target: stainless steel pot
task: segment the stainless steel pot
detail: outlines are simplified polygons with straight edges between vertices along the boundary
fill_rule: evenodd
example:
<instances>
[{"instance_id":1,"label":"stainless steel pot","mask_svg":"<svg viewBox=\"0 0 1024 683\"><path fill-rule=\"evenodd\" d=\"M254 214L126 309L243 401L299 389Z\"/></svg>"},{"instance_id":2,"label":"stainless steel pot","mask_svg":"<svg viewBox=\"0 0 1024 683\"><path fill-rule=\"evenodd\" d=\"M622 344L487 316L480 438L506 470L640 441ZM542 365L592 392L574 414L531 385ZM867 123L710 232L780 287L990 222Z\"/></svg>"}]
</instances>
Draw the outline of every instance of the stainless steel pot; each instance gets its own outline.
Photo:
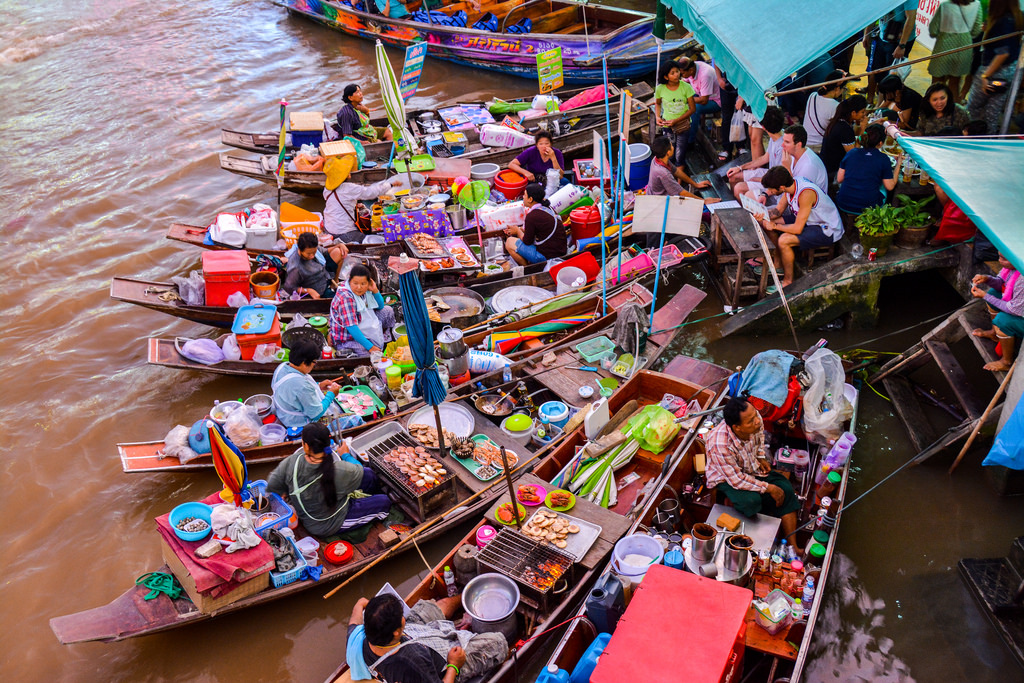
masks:
<instances>
[{"instance_id":1,"label":"stainless steel pot","mask_svg":"<svg viewBox=\"0 0 1024 683\"><path fill-rule=\"evenodd\" d=\"M441 121L435 121L431 120L431 121L422 122L421 124L425 133L429 134L433 134L440 133L442 129Z\"/></svg>"},{"instance_id":2,"label":"stainless steel pot","mask_svg":"<svg viewBox=\"0 0 1024 683\"><path fill-rule=\"evenodd\" d=\"M460 377L469 371L468 358L468 352L454 358L447 358L441 357L441 361L448 369L450 378Z\"/></svg>"},{"instance_id":3,"label":"stainless steel pot","mask_svg":"<svg viewBox=\"0 0 1024 683\"><path fill-rule=\"evenodd\" d=\"M694 525L691 531L692 541L692 547L691 551L695 561L700 565L712 562L715 554L717 535L718 537L718 530L707 524L703 523L699 523Z\"/></svg>"},{"instance_id":4,"label":"stainless steel pot","mask_svg":"<svg viewBox=\"0 0 1024 683\"><path fill-rule=\"evenodd\" d=\"M467 217L465 208L460 205L447 207L446 211L455 231L460 231L466 228Z\"/></svg>"},{"instance_id":5,"label":"stainless steel pot","mask_svg":"<svg viewBox=\"0 0 1024 683\"><path fill-rule=\"evenodd\" d=\"M462 594L463 607L472 620L470 629L475 633L496 632L504 634L508 643L515 643L518 638L518 627L516 610L520 601L520 591L514 580L497 573L486 573L478 576L469 582Z\"/></svg>"},{"instance_id":6,"label":"stainless steel pot","mask_svg":"<svg viewBox=\"0 0 1024 683\"><path fill-rule=\"evenodd\" d=\"M745 570L751 554L750 550L753 546L753 541L749 536L743 535L734 535L727 539L725 544L723 564L725 569L731 572L740 573Z\"/></svg>"},{"instance_id":7,"label":"stainless steel pot","mask_svg":"<svg viewBox=\"0 0 1024 683\"><path fill-rule=\"evenodd\" d=\"M454 328L450 326L445 326L437 335L437 339L442 357L447 358L453 358L464 355L468 350L464 340L464 336L462 330Z\"/></svg>"}]
</instances>

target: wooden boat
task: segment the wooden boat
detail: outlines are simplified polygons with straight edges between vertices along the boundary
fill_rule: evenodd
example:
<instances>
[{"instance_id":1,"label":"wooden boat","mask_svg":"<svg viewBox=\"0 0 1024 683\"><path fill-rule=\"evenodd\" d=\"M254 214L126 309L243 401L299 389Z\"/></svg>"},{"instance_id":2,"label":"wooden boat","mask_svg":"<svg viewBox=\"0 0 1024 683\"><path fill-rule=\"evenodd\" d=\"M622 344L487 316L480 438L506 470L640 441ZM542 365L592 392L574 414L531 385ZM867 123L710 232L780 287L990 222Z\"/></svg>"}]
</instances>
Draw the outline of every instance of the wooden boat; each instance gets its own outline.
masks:
<instances>
[{"instance_id":1,"label":"wooden boat","mask_svg":"<svg viewBox=\"0 0 1024 683\"><path fill-rule=\"evenodd\" d=\"M597 103L563 112L558 112L527 120L532 125L579 118L579 122L569 131L556 136L552 144L567 156L593 149L593 131L605 136L606 129L605 105L603 99ZM464 154L445 159L436 159L434 163L443 164L463 162L457 175L468 175L471 164L492 163L505 167L529 145L514 147L488 147L481 144L475 130L463 131L469 140ZM274 152L255 157L245 157L229 151L219 155L222 170L260 180L277 187L278 179L276 172L278 156L275 148ZM281 187L292 192L316 195L322 195L326 174L319 172L285 171ZM649 85L641 82L628 87L634 97L630 114L630 132L638 132L648 125L649 109L639 101L653 93ZM380 164L372 168L363 168L350 176L350 182L365 184L381 181L395 173L387 165L387 153ZM612 138L616 138L619 115L619 88L610 84L609 89L612 94L608 104L611 117ZM408 121L410 131L419 138L424 136L419 122L411 117Z\"/></svg>"},{"instance_id":2,"label":"wooden boat","mask_svg":"<svg viewBox=\"0 0 1024 683\"><path fill-rule=\"evenodd\" d=\"M815 627L822 611L822 590L827 584L841 519L841 508L830 538L816 590L816 598L807 614L805 623L792 625L773 636L755 622L753 608L748 608L745 629L745 650L742 670L732 680L773 682L781 676L795 683L802 680ZM576 613L577 618L569 626L548 662L566 671L572 672L598 634L593 624L585 618L586 610L582 606ZM684 501L684 506L692 518L698 520L708 519L709 507ZM851 467L846 466L836 499L845 500ZM763 597L769 590L761 581L762 576L755 573L757 580L754 590L757 597ZM794 439L793 443L806 447L807 443L794 435L785 437ZM849 426L850 432L856 427L857 405ZM801 532L801 543L805 544L811 532ZM637 676L643 677L644 672L638 661ZM681 367L671 368L665 370L679 371ZM684 357L678 357L678 361L685 362ZM652 526L648 520L644 526ZM754 676L755 669L761 672Z\"/></svg>"},{"instance_id":3,"label":"wooden boat","mask_svg":"<svg viewBox=\"0 0 1024 683\"><path fill-rule=\"evenodd\" d=\"M354 1L273 0L289 11L353 36L382 42L403 49L416 42L428 43L428 57L533 79L538 77L537 54L555 48L561 48L565 83L598 83L602 81L602 54L607 56L608 77L613 80L637 78L655 70L658 51L652 34L654 15L611 7L544 0L483 0L476 9L468 2L447 3L439 12L450 15L460 10L466 13L466 28L446 26L441 23L388 18L354 9ZM696 44L692 37L665 41L662 47L662 59ZM471 29L487 12L493 14L500 23L496 32ZM533 22L530 33L515 33L507 29L527 18ZM413 0L405 4L411 13L420 8L418 0Z\"/></svg>"},{"instance_id":4,"label":"wooden boat","mask_svg":"<svg viewBox=\"0 0 1024 683\"><path fill-rule=\"evenodd\" d=\"M213 616L268 602L354 573L386 552L378 536L385 530L382 523L374 523L366 540L356 544L354 560L341 566L322 560L324 571L319 582L303 580L280 587L267 589L226 605L212 614L201 612L185 595L173 601L165 593L150 601L141 598L149 589L136 585L106 606L51 619L50 626L63 644L91 641L109 642L154 633L207 620ZM454 475L454 498L443 519L424 531L419 540L428 540L478 516L499 494L498 485L491 488L463 467L451 464ZM575 454L572 432L563 448L552 442L553 449L536 465L544 472L559 471ZM498 444L523 454L523 447L513 442L492 422L485 417L478 417L474 432L485 434ZM618 389L611 398L619 406L627 402L618 395L639 395L641 388L653 386L652 381L643 371ZM363 453L396 430L381 424L382 436L366 433L363 445L355 444L356 452ZM659 386L671 386L677 395L690 389L697 395L696 386L658 375ZM425 521L398 491L397 496L407 516L421 526ZM553 390L550 395L561 400L579 399L574 393L562 395ZM715 392L705 390L699 394L706 401L715 397ZM524 454L517 477L527 464ZM166 572L170 569L165 565L157 570ZM304 536L301 527L297 533Z\"/></svg>"},{"instance_id":5,"label":"wooden boat","mask_svg":"<svg viewBox=\"0 0 1024 683\"><path fill-rule=\"evenodd\" d=\"M511 366L515 377L531 376L540 384L559 394L572 394L570 404L578 406L584 401L575 393L580 382L579 372L562 368L581 362L574 346L587 338L576 335L572 335L549 345L543 351L555 353L557 370L538 373L542 368L536 368L537 350L529 350L518 357ZM164 441L157 441L117 444L123 471L127 473L147 473L154 472L175 473L211 469L213 465L210 456L201 456L185 464L180 463L177 458L162 456ZM645 367L650 367L662 352L679 334L679 330L672 328L687 317L706 295L687 284L664 305L655 312L653 326L654 334L650 335L644 355L647 359ZM251 447L243 450L249 463L272 463L284 458L298 447L298 441L289 441L279 445ZM476 378L473 382L451 387L449 391L449 401L461 400L471 393L477 385L492 386L501 382L502 371L496 371ZM423 404L418 401L406 407L398 416L389 416L373 422L371 426L387 421L406 417ZM344 431L340 436L351 436L366 430L367 425ZM586 380L611 375L603 369L597 373L586 373ZM687 367L679 370L691 375L695 370ZM622 299L623 304L632 293L626 292Z\"/></svg>"},{"instance_id":6,"label":"wooden boat","mask_svg":"<svg viewBox=\"0 0 1024 683\"><path fill-rule=\"evenodd\" d=\"M648 523L659 502L675 496L674 492L694 476L694 454L703 452L703 443L695 438L696 423L692 429L682 430L664 450L657 454L641 449L630 463L615 473L619 482L635 473L638 478L619 489L617 504L608 510L577 496L575 506L565 514L602 527L597 539L573 569L572 577L560 595L540 595L519 580L521 599L517 612L519 643L508 643L516 646L515 659L510 659L481 681L506 683L516 680L519 672L528 672L546 646L544 639L530 640L531 636L554 628L571 614L588 593L600 573L616 542L643 522ZM730 374L727 369L711 366L710 371L718 377L717 386L708 388L679 377L648 371L639 372L609 399L611 413L627 417L640 407L659 402L665 394L696 400L705 408L715 405L722 398L724 380ZM455 567L454 558L459 548L468 543L475 544L476 531L486 524L495 525L495 509L509 498L508 491L503 491L502 495L493 499L485 517L446 554L433 571L408 594L405 601L410 606L421 600L445 597L445 582L437 580L445 566ZM517 481L552 488L548 482L561 470L558 464L563 452L574 452L587 441L578 430L558 448L558 456L540 463L531 474L524 475ZM341 683L349 680L344 663L328 680ZM709 371L708 364L691 359L702 374ZM524 538L513 531L515 537Z\"/></svg>"}]
</instances>

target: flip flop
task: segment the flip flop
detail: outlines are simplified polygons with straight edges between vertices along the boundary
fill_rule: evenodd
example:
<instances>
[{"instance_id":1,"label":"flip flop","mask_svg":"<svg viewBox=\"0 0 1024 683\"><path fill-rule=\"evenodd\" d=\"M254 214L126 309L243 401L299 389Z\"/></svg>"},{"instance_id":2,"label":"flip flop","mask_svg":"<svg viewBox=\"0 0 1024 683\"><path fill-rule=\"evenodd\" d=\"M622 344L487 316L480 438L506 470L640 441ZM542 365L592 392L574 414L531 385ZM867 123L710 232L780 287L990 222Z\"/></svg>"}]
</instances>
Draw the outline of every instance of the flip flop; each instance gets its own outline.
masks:
<instances>
[{"instance_id":1,"label":"flip flop","mask_svg":"<svg viewBox=\"0 0 1024 683\"><path fill-rule=\"evenodd\" d=\"M757 258L752 258L745 261L745 265L750 266L748 267L754 268L759 267L763 265L763 259Z\"/></svg>"}]
</instances>

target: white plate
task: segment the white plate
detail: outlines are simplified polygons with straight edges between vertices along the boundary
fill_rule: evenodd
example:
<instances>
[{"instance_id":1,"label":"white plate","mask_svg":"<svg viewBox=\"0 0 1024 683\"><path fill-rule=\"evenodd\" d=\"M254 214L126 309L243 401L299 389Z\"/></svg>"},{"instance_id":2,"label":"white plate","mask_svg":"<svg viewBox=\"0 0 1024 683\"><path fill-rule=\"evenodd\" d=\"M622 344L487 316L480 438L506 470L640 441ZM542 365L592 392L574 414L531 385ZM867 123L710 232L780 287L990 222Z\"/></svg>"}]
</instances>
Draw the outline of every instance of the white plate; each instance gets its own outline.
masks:
<instances>
[{"instance_id":1,"label":"white plate","mask_svg":"<svg viewBox=\"0 0 1024 683\"><path fill-rule=\"evenodd\" d=\"M458 437L468 438L474 433L475 419L471 411L463 405L457 403L445 402L438 406L442 428ZM430 427L436 427L436 422L433 406L425 406L412 414L407 423L407 428L416 423Z\"/></svg>"},{"instance_id":2,"label":"white plate","mask_svg":"<svg viewBox=\"0 0 1024 683\"><path fill-rule=\"evenodd\" d=\"M450 195L446 194L437 194L429 196L427 201L430 203L445 203L450 199Z\"/></svg>"},{"instance_id":3,"label":"white plate","mask_svg":"<svg viewBox=\"0 0 1024 683\"><path fill-rule=\"evenodd\" d=\"M539 287L524 285L520 285L501 290L491 298L490 305L495 314L501 314L528 306L553 297L554 293Z\"/></svg>"}]
</instances>

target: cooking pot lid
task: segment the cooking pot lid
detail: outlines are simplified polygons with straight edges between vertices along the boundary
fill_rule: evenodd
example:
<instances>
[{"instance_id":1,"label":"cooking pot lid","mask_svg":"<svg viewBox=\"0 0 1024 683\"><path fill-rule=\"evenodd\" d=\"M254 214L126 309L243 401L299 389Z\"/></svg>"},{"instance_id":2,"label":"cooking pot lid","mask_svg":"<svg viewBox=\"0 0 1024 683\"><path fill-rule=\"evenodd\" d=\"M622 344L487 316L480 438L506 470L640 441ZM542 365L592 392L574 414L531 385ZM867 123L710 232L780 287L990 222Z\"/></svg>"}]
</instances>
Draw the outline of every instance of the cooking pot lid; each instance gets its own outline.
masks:
<instances>
[{"instance_id":1,"label":"cooking pot lid","mask_svg":"<svg viewBox=\"0 0 1024 683\"><path fill-rule=\"evenodd\" d=\"M342 564L352 559L354 552L353 547L344 541L336 541L325 547L324 555L327 560L333 564Z\"/></svg>"},{"instance_id":2,"label":"cooking pot lid","mask_svg":"<svg viewBox=\"0 0 1024 683\"><path fill-rule=\"evenodd\" d=\"M453 343L463 339L463 332L458 329L450 327L446 327L440 331L437 336L437 340L443 343Z\"/></svg>"}]
</instances>

